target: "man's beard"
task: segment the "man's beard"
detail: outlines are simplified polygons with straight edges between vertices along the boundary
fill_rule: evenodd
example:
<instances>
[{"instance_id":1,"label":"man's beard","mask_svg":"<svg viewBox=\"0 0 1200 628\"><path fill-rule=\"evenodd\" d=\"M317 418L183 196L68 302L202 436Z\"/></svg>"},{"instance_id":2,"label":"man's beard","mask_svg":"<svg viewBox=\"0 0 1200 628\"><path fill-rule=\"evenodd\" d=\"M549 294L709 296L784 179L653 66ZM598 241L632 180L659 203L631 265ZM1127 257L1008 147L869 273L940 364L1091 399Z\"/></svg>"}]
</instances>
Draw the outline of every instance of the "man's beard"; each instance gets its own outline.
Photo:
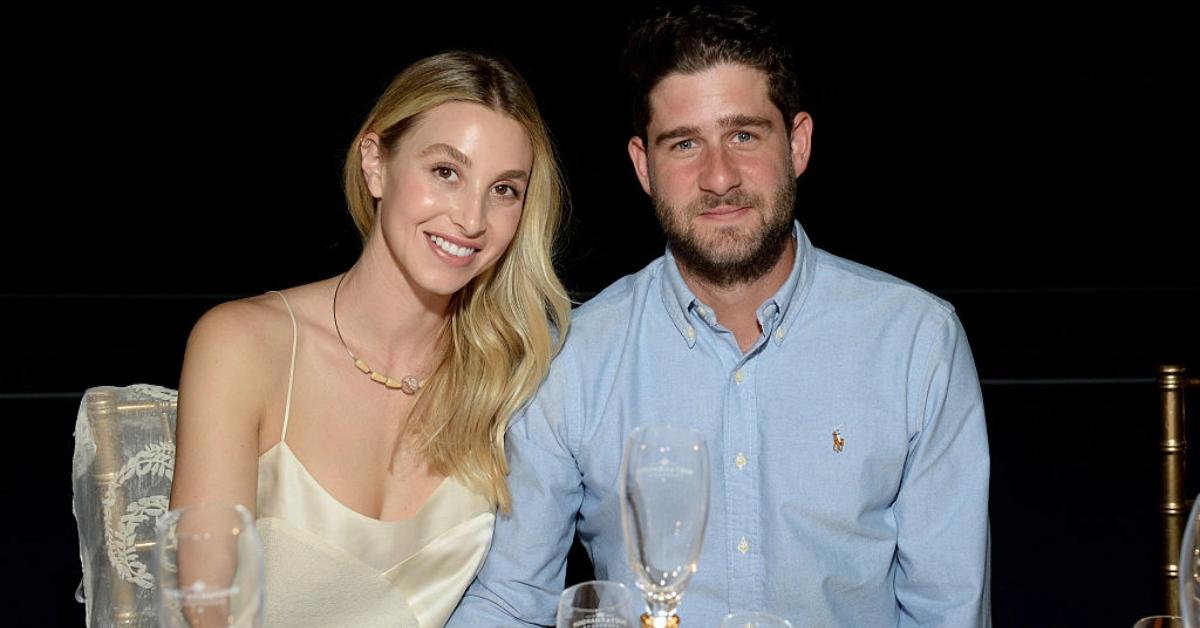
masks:
<instances>
[{"instance_id":1,"label":"man's beard","mask_svg":"<svg viewBox=\"0 0 1200 628\"><path fill-rule=\"evenodd\" d=\"M715 287L730 287L755 281L772 269L783 253L792 230L796 180L785 176L783 183L776 189L771 203L765 206L760 195L735 189L722 196L708 194L689 205L685 211L676 211L652 189L651 198L658 219L677 263L702 281ZM697 234L691 220L703 211L723 205L758 208L764 221L756 225L719 227L704 235Z\"/></svg>"}]
</instances>

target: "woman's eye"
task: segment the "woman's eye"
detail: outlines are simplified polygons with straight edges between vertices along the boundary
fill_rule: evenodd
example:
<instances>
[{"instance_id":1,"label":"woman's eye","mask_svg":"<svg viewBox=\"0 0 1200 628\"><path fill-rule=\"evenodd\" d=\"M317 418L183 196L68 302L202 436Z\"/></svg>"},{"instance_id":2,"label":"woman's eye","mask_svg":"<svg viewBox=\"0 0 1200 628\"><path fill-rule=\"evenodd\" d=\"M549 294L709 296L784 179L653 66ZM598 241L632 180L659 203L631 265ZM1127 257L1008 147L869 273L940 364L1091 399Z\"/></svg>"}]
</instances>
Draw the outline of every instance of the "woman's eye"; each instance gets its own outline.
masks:
<instances>
[{"instance_id":1,"label":"woman's eye","mask_svg":"<svg viewBox=\"0 0 1200 628\"><path fill-rule=\"evenodd\" d=\"M519 198L520 194L518 190L512 186L507 184L499 184L493 187L494 192L502 196L515 198Z\"/></svg>"}]
</instances>

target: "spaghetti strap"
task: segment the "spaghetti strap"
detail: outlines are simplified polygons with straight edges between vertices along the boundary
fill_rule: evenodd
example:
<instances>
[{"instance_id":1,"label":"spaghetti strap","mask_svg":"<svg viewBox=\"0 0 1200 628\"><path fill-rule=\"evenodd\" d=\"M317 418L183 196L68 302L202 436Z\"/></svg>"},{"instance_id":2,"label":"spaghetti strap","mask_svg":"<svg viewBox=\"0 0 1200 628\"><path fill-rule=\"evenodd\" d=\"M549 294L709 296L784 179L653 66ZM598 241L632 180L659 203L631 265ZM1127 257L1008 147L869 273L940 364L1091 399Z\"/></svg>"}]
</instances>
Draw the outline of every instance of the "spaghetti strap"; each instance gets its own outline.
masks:
<instances>
[{"instance_id":1,"label":"spaghetti strap","mask_svg":"<svg viewBox=\"0 0 1200 628\"><path fill-rule=\"evenodd\" d=\"M285 442L292 398L297 347L298 328L294 313L286 297L280 291L268 291L271 293L277 294L283 301L291 319L293 330L293 337L291 359L289 370L289 380L288 384L282 430L280 438L280 442Z\"/></svg>"}]
</instances>

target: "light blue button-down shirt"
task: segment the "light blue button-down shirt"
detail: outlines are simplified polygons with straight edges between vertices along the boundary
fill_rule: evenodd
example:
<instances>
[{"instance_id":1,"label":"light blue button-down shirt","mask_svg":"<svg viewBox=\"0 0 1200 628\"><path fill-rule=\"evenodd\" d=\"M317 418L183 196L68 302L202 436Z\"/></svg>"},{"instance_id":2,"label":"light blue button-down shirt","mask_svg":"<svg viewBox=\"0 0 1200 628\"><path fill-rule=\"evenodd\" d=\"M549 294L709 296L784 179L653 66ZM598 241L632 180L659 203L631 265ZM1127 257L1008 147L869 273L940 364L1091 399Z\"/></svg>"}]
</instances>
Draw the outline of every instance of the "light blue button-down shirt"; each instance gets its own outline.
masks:
<instances>
[{"instance_id":1,"label":"light blue button-down shirt","mask_svg":"<svg viewBox=\"0 0 1200 628\"><path fill-rule=\"evenodd\" d=\"M623 581L637 594L623 542L618 493L619 468L624 438L639 424L689 425L707 434L712 468L712 488L708 526L698 567L678 609L684 626L714 626L730 611L762 610L786 617L797 627L981 626L990 624L988 581L988 502L989 458L984 413L975 368L960 324L949 304L900 280L813 248L797 222L795 264L783 287L756 310L762 336L743 354L734 336L686 286L669 252L638 273L621 279L576 311L566 343L534 400L512 424L507 436L513 511L497 520L493 544L481 572L448 625L458 627L554 624L557 599L563 587L566 555L576 529L594 561L597 578Z\"/></svg>"}]
</instances>

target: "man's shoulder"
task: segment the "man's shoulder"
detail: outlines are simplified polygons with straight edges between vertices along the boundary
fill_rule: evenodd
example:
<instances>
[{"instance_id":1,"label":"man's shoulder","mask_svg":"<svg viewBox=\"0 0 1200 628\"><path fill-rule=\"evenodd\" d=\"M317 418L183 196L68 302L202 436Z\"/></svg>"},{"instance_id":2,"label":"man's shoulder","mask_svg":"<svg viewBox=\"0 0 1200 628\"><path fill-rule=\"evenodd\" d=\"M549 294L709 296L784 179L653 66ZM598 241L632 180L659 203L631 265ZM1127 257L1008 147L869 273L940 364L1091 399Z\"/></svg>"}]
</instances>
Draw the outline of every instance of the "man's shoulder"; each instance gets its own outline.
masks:
<instances>
[{"instance_id":1,"label":"man's shoulder","mask_svg":"<svg viewBox=\"0 0 1200 628\"><path fill-rule=\"evenodd\" d=\"M910 282L869 266L840 257L820 249L815 249L816 270L813 291L832 304L858 303L862 301L869 301L880 307L906 310L914 313L943 318L954 312L954 308L949 302Z\"/></svg>"},{"instance_id":2,"label":"man's shoulder","mask_svg":"<svg viewBox=\"0 0 1200 628\"><path fill-rule=\"evenodd\" d=\"M623 277L614 282L577 308L572 314L571 333L589 334L602 333L614 326L628 324L633 312L644 305L648 298L657 294L656 288L664 263L664 257L658 257L638 272Z\"/></svg>"},{"instance_id":3,"label":"man's shoulder","mask_svg":"<svg viewBox=\"0 0 1200 628\"><path fill-rule=\"evenodd\" d=\"M611 368L615 363L611 358L619 356L629 336L628 332L647 309L647 300L652 297L662 311L657 279L663 263L660 257L637 272L620 278L573 311L568 332L561 350L553 361L546 383L539 389L538 398L545 399L564 394L566 389L580 386L595 387L611 381Z\"/></svg>"}]
</instances>

